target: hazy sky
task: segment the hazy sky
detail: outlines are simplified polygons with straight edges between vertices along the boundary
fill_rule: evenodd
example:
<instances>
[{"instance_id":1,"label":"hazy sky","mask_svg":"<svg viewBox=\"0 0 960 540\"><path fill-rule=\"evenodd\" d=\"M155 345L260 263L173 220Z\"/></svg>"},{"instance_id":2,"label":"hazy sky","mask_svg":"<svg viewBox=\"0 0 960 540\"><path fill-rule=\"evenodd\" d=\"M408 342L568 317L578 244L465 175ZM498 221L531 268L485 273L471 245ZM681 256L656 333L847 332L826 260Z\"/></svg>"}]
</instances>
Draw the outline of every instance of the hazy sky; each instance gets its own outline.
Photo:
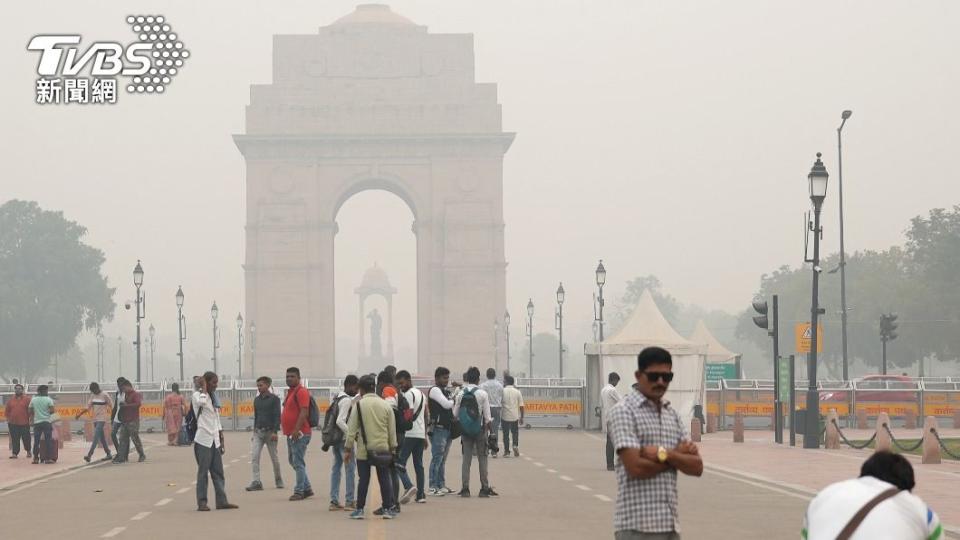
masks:
<instances>
[{"instance_id":1,"label":"hazy sky","mask_svg":"<svg viewBox=\"0 0 960 540\"><path fill-rule=\"evenodd\" d=\"M438 33L473 33L478 81L498 83L504 129L518 134L503 167L510 312L520 316L529 296L538 306L535 326L552 329L553 291L564 281L572 352L579 351L590 322L593 270L600 257L608 267L611 298L630 277L653 272L679 300L727 310L741 310L758 286L760 275L784 263L799 264L803 255L802 216L808 206L805 177L817 151L823 151L833 183L825 208L826 252L837 250L836 129L842 109L855 110L844 132L848 249L880 249L899 242L911 216L960 201L952 164L960 115L958 2L821 1L483 1L393 1L392 9ZM275 2L234 1L112 2L74 1L22 2L8 5L0 24L0 62L6 82L0 87L0 147L3 153L0 199L32 199L90 228L89 242L106 251L106 271L121 300L133 295L130 273L137 259L143 259L152 317L163 334L175 329L173 294L181 283L187 295L187 315L195 325L206 319L214 297L231 321L242 307L244 165L230 135L241 132L250 84L271 81L271 35L311 33L352 10L356 2L311 0ZM127 13L163 14L194 55L163 96L123 97L115 107L34 105L37 55L24 48L33 34L76 31L86 39L128 40ZM391 194L362 194L343 207L338 245L338 339L356 339L356 309L352 292L366 267L378 260L398 286L398 347L415 344L412 214ZM124 330L133 327L128 313L120 312Z\"/></svg>"}]
</instances>

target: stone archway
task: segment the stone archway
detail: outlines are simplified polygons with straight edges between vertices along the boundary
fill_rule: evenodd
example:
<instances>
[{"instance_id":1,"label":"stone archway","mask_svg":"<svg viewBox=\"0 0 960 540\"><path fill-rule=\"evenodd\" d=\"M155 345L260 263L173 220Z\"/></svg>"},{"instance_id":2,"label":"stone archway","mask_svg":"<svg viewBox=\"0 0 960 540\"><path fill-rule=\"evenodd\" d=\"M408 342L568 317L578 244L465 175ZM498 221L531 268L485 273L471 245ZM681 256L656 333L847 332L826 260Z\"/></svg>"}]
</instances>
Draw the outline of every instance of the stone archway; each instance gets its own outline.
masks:
<instances>
[{"instance_id":1,"label":"stone archway","mask_svg":"<svg viewBox=\"0 0 960 540\"><path fill-rule=\"evenodd\" d=\"M503 131L495 84L474 82L473 36L466 34L433 34L381 5L361 5L352 13L310 35L279 35L274 38L273 83L253 86L246 114L247 133L233 137L246 162L246 318L257 323L257 364L264 373L277 374L296 364L307 377L334 377L334 242L337 210L353 194L371 188L394 192L411 207L417 239L417 292L419 373L429 375L438 364L449 367L457 376L471 365L505 364L491 338L492 322L505 311L504 227L502 209L502 160L515 135Z\"/></svg>"}]
</instances>

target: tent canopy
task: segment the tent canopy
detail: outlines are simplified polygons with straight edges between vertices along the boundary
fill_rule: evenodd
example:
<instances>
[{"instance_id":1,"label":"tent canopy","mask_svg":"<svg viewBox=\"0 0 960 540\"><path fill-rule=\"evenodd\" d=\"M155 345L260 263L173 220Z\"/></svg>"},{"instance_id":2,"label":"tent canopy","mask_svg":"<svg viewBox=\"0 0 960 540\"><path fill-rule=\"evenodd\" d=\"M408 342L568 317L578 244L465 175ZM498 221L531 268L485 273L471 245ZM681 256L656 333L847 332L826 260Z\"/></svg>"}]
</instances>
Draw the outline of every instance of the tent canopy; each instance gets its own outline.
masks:
<instances>
[{"instance_id":1,"label":"tent canopy","mask_svg":"<svg viewBox=\"0 0 960 540\"><path fill-rule=\"evenodd\" d=\"M740 355L736 353L732 352L719 342L707 327L702 319L696 325L695 329L691 335L689 340L694 343L702 345L706 348L706 356L707 362L714 363L733 363Z\"/></svg>"}]
</instances>

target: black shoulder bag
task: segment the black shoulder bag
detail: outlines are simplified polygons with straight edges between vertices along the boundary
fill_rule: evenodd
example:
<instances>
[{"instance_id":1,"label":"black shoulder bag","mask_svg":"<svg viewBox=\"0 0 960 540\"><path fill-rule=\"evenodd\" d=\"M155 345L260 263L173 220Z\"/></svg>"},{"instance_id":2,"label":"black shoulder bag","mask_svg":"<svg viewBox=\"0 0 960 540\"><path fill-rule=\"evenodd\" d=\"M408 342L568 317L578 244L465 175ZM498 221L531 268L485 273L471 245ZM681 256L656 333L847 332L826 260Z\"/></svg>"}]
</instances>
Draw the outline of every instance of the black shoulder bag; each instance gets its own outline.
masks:
<instances>
[{"instance_id":1,"label":"black shoulder bag","mask_svg":"<svg viewBox=\"0 0 960 540\"><path fill-rule=\"evenodd\" d=\"M369 447L365 433L365 429L362 414L361 400L356 407L358 414L358 419L360 426L360 431L367 454L368 461L375 467L388 467L392 465L394 460L394 454L389 450L374 450Z\"/></svg>"}]
</instances>

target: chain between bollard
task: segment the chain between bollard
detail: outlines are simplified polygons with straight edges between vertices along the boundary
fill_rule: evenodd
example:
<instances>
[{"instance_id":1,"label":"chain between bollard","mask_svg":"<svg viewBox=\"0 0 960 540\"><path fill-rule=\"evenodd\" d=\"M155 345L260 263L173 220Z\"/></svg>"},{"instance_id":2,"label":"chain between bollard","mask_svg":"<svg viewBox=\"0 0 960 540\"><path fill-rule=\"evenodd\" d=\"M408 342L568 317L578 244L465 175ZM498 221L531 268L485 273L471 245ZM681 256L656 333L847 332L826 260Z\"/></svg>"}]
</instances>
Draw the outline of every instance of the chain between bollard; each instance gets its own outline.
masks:
<instances>
[{"instance_id":1,"label":"chain between bollard","mask_svg":"<svg viewBox=\"0 0 960 540\"><path fill-rule=\"evenodd\" d=\"M940 446L944 453L945 453L953 459L960 460L960 455L954 454L947 446L941 438L936 428L931 428L931 433L933 433L937 440Z\"/></svg>"},{"instance_id":2,"label":"chain between bollard","mask_svg":"<svg viewBox=\"0 0 960 540\"><path fill-rule=\"evenodd\" d=\"M883 424L883 427L886 431L890 437L892 442L900 451L905 452L912 452L918 449L922 446L923 442L922 437L918 440L916 444L911 446L905 446L900 443L896 438L892 432L887 424Z\"/></svg>"},{"instance_id":3,"label":"chain between bollard","mask_svg":"<svg viewBox=\"0 0 960 540\"><path fill-rule=\"evenodd\" d=\"M873 443L876 437L876 432L864 443L860 445L851 442L847 438L842 431L840 427L837 423L835 419L831 419L831 421L836 428L843 442L852 448L859 450L865 449L871 444Z\"/></svg>"}]
</instances>

